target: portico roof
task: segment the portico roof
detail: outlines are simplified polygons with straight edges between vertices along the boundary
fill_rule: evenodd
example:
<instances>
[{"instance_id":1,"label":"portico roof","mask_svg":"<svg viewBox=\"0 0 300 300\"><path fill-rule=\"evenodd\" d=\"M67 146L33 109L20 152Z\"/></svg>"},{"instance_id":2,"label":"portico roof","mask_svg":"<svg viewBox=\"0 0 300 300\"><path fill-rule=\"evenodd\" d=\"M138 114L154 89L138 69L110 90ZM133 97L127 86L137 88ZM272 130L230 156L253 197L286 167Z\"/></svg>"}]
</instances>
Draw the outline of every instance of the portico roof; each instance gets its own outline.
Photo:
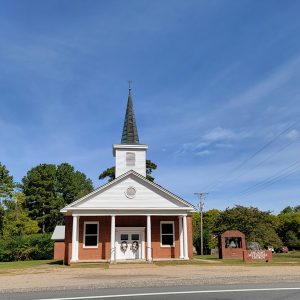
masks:
<instances>
[{"instance_id":1,"label":"portico roof","mask_svg":"<svg viewBox=\"0 0 300 300\"><path fill-rule=\"evenodd\" d=\"M102 215L103 214L123 214L138 215L147 213L148 214L167 214L169 215L184 214L190 213L195 211L195 207L188 202L157 184L148 180L140 174L132 170L131 170L126 173L118 177L114 180L96 189L92 192L63 208L61 212L68 214ZM127 190L132 188L131 192L134 192L134 196L127 195Z\"/></svg>"}]
</instances>

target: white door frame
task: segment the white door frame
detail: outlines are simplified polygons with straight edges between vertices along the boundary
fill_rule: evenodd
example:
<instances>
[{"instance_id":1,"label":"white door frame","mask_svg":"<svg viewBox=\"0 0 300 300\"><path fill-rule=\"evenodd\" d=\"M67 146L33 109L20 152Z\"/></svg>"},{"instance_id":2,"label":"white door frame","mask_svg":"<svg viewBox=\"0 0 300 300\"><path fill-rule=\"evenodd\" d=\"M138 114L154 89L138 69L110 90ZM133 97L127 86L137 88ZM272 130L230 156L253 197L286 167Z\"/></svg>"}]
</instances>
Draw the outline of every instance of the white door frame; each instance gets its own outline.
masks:
<instances>
[{"instance_id":1,"label":"white door frame","mask_svg":"<svg viewBox=\"0 0 300 300\"><path fill-rule=\"evenodd\" d=\"M141 255L141 259L145 259L145 227L116 227L116 233L123 232L130 233L135 232L139 232L141 237L141 244L142 248ZM118 241L116 239L115 244L115 249L117 246ZM116 259L118 259L117 257Z\"/></svg>"}]
</instances>

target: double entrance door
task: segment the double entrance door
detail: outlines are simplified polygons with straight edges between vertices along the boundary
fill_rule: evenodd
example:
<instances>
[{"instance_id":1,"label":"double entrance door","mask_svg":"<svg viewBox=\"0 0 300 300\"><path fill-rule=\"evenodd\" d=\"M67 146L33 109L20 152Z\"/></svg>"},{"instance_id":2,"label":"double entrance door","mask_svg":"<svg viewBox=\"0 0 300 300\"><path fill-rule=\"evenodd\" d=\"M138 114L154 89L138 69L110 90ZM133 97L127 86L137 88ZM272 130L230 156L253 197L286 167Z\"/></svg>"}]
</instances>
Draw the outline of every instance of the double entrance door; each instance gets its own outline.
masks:
<instances>
[{"instance_id":1,"label":"double entrance door","mask_svg":"<svg viewBox=\"0 0 300 300\"><path fill-rule=\"evenodd\" d=\"M124 227L120 228L116 228L116 260L129 260L144 259L144 229L131 227L129 228Z\"/></svg>"}]
</instances>

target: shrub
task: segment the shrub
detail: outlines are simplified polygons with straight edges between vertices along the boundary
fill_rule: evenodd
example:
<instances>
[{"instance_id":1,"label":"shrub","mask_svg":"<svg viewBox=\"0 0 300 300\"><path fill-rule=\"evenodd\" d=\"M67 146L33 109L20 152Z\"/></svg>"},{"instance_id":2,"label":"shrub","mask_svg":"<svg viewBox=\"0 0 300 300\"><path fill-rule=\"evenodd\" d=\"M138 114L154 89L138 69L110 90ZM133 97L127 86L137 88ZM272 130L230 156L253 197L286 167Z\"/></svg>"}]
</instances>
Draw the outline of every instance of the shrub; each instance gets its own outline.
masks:
<instances>
[{"instance_id":1,"label":"shrub","mask_svg":"<svg viewBox=\"0 0 300 300\"><path fill-rule=\"evenodd\" d=\"M53 256L53 242L51 238L50 234L34 234L30 235L25 235L13 237L3 238L0 241L0 261L7 261L30 260L34 260L51 259Z\"/></svg>"}]
</instances>

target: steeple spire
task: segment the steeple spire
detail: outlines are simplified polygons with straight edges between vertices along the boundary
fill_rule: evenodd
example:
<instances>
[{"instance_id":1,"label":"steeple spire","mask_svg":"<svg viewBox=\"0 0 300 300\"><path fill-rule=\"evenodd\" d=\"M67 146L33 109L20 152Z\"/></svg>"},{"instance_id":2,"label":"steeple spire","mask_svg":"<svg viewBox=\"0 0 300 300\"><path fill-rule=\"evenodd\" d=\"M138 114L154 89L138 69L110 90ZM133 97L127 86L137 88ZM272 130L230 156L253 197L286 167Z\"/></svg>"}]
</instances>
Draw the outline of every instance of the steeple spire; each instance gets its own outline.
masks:
<instances>
[{"instance_id":1,"label":"steeple spire","mask_svg":"<svg viewBox=\"0 0 300 300\"><path fill-rule=\"evenodd\" d=\"M121 144L139 144L139 139L138 134L135 117L133 107L131 92L130 81L129 84L129 90L127 106L125 118L122 135Z\"/></svg>"}]
</instances>

